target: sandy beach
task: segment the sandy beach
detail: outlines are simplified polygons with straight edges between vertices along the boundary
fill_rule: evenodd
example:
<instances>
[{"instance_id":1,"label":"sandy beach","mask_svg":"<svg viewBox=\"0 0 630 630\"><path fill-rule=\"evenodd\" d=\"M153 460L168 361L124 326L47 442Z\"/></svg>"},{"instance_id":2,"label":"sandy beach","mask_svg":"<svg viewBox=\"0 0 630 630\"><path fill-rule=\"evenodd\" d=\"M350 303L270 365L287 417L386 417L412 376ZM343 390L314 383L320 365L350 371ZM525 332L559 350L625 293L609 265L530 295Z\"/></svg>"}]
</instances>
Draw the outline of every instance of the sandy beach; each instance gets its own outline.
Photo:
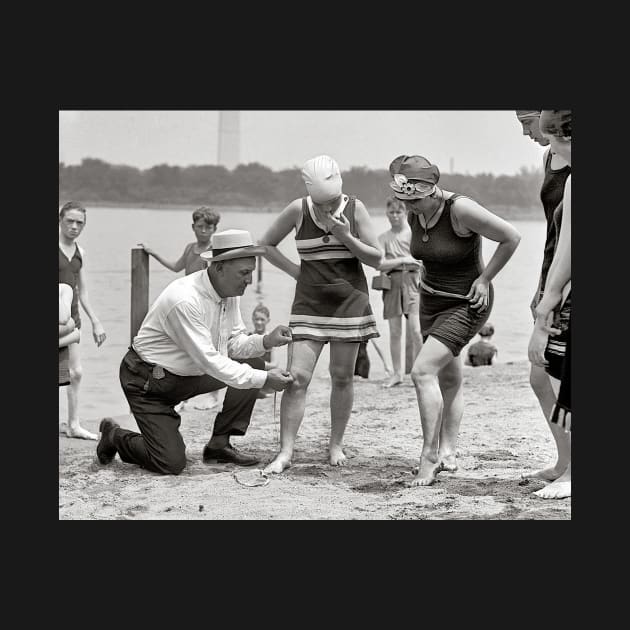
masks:
<instances>
[{"instance_id":1,"label":"sandy beach","mask_svg":"<svg viewBox=\"0 0 630 630\"><path fill-rule=\"evenodd\" d=\"M528 382L529 363L525 361L478 368L465 367L465 408L460 437L459 470L453 473L441 472L434 486L414 488L407 485L417 464L422 442L416 395L408 375L401 386L384 391L379 380L355 379L355 403L345 437L348 465L334 468L327 463L330 382L326 375L314 377L307 396L307 410L298 438L292 467L263 486L249 487L240 483L255 474L252 470L228 465L206 465L201 461L202 450L210 435L215 413L194 410L183 412L181 430L187 449L188 466L180 476L161 476L121 462L118 456L108 467L99 465L95 456L96 442L59 437L59 520L85 519L106 520L282 520L307 519L380 520L570 520L571 500L543 500L532 494L544 485L542 481L521 479L520 474L552 463L554 452L551 436ZM273 396L257 401L247 436L231 440L235 446L261 457L261 468L274 455L279 439L279 393L275 422ZM122 427L138 430L132 416L115 417ZM97 433L100 417L82 421L85 427Z\"/></svg>"}]
</instances>

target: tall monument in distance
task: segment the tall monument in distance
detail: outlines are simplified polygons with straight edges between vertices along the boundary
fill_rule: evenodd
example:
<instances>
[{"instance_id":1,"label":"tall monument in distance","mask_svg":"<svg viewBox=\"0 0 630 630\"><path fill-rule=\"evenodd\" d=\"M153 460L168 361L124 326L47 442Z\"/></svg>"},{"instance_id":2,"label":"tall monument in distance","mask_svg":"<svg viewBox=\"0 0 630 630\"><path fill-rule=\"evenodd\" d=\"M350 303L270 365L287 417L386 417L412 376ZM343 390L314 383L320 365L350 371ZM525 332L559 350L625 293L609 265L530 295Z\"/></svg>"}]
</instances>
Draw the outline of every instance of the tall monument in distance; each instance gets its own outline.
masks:
<instances>
[{"instance_id":1,"label":"tall monument in distance","mask_svg":"<svg viewBox=\"0 0 630 630\"><path fill-rule=\"evenodd\" d=\"M240 163L240 111L229 110L227 111L219 111L218 155L217 160L217 164L225 167L231 170Z\"/></svg>"}]
</instances>

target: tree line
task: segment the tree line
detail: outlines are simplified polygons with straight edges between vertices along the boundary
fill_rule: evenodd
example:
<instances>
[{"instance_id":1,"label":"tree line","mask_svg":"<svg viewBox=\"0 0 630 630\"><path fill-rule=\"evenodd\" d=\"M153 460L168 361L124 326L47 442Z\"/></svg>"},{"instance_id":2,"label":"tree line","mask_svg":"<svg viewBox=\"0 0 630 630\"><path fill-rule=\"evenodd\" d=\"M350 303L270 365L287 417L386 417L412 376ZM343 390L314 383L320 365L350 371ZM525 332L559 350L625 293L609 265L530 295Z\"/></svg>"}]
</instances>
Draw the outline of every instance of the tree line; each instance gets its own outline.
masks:
<instances>
[{"instance_id":1,"label":"tree line","mask_svg":"<svg viewBox=\"0 0 630 630\"><path fill-rule=\"evenodd\" d=\"M153 204L239 206L255 208L283 207L292 200L306 193L298 168L275 171L259 163L240 164L232 170L216 165L203 165L182 167L162 164L146 169L140 169L125 165L114 165L98 159L86 158L78 165L59 164L59 201L76 200L86 203L139 204ZM541 169L528 169L523 166L518 174L510 175L442 173L439 184L446 189L470 196L486 207L504 209L498 213L509 216L540 206L539 192L543 174ZM364 167L354 167L342 173L345 192L356 195L370 208L384 207L386 198L391 194L389 173L387 169L368 169Z\"/></svg>"}]
</instances>

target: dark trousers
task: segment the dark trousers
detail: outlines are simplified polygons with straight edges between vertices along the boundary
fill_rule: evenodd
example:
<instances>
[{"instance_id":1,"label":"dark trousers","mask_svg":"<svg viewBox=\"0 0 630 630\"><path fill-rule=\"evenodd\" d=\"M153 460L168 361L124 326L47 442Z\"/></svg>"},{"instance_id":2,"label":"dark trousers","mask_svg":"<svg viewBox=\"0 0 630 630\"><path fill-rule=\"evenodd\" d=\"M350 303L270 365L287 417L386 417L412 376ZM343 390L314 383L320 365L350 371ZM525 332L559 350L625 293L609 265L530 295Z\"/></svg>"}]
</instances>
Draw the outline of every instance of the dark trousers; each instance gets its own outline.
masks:
<instances>
[{"instance_id":1,"label":"dark trousers","mask_svg":"<svg viewBox=\"0 0 630 630\"><path fill-rule=\"evenodd\" d=\"M186 465L185 446L179 430L181 418L174 408L178 403L200 394L214 391L227 386L209 375L193 376L179 376L162 369L155 370L152 365L143 361L131 348L122 359L119 374L122 388L141 433L118 428L113 432L112 440L123 462L137 464L146 469L163 474L180 474ZM222 410L216 415L213 436L244 435L249 425L259 388L237 389L228 386ZM238 361L264 371L264 361L261 357Z\"/></svg>"}]
</instances>

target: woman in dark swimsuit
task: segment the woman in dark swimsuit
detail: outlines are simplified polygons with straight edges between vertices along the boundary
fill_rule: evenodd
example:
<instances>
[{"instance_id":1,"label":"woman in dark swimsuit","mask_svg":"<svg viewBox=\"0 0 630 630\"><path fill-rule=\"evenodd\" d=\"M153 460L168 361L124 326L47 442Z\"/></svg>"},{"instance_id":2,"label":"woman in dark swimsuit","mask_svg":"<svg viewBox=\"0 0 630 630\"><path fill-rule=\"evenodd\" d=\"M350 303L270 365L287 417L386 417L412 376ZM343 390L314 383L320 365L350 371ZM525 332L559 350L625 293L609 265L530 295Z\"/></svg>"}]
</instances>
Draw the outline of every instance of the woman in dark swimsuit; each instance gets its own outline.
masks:
<instances>
[{"instance_id":1,"label":"woman in dark swimsuit","mask_svg":"<svg viewBox=\"0 0 630 630\"><path fill-rule=\"evenodd\" d=\"M463 411L461 350L475 335L487 321L493 304L493 288L490 282L512 256L520 240L520 234L513 226L467 197L441 189L437 185L440 175L438 167L423 157L401 155L392 162L389 169L393 179L390 185L396 197L404 201L408 210L408 220L412 230L411 255L422 262L420 323L424 343L413 366L412 377L416 390L424 440L417 477L411 485L431 485L441 470L456 471L456 445ZM499 243L487 266L482 261L481 236Z\"/></svg>"},{"instance_id":2,"label":"woman in dark swimsuit","mask_svg":"<svg viewBox=\"0 0 630 630\"><path fill-rule=\"evenodd\" d=\"M571 495L571 382L571 183L571 174L565 182L562 204L562 221L552 261L548 272L543 295L536 308L536 319L528 350L530 360L533 364L546 369L557 397L549 422L561 430L554 433L554 437L563 436L564 444L558 443L558 449L568 453L568 463L564 471L548 485L534 493L542 498L553 499L567 498ZM540 129L544 136L550 140L551 150L560 155L571 165L571 147L572 115L571 110L542 110L540 120Z\"/></svg>"},{"instance_id":3,"label":"woman in dark swimsuit","mask_svg":"<svg viewBox=\"0 0 630 630\"><path fill-rule=\"evenodd\" d=\"M547 148L543 159L544 177L540 192L540 197L547 225L547 232L544 246L542 267L536 292L530 306L534 321L536 317L535 309L543 294L547 275L553 258L562 219L562 205L565 183L571 171L570 164L559 154L551 150L549 139L542 134L539 123L541 110L516 110L517 117L523 129L523 134L528 136L536 143ZM570 447L563 429L551 421L552 411L557 399L548 372L544 366L531 363L530 372L530 384L537 398L556 445L556 460L552 465L522 473L522 477L538 479L548 482L554 481L564 473L570 460Z\"/></svg>"}]
</instances>

